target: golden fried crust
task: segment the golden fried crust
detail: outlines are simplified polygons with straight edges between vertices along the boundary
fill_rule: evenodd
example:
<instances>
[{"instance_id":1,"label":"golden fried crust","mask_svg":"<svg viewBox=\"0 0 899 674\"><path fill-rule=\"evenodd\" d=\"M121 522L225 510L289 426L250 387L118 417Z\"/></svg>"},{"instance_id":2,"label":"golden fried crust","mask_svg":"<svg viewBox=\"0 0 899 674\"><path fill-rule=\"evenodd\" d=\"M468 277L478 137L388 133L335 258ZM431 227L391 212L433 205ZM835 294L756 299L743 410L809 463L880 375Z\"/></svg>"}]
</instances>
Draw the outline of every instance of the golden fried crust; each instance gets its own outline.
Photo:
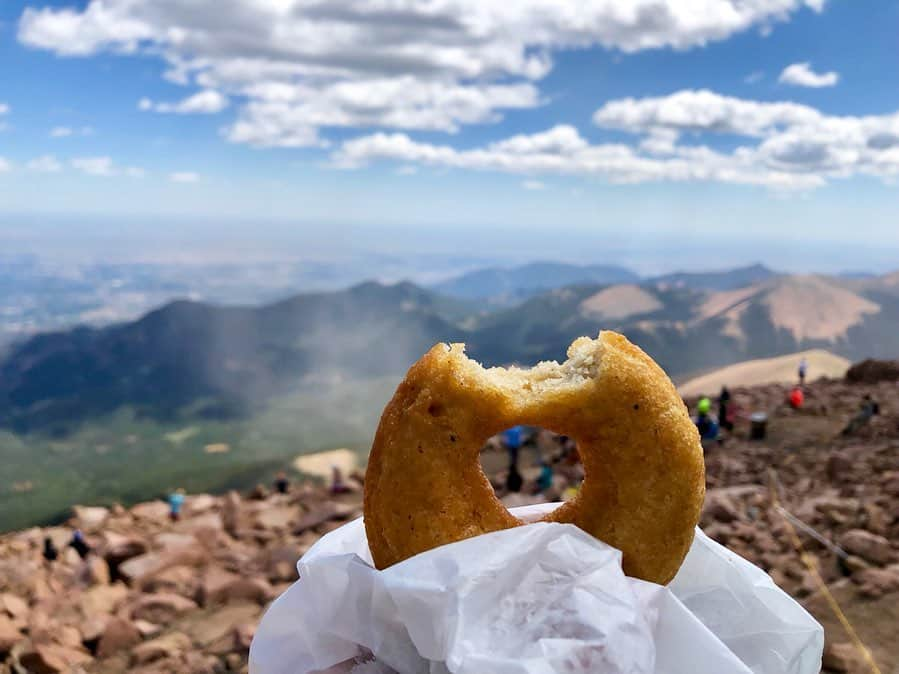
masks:
<instances>
[{"instance_id":1,"label":"golden fried crust","mask_svg":"<svg viewBox=\"0 0 899 674\"><path fill-rule=\"evenodd\" d=\"M705 487L703 455L698 433L671 381L652 359L618 333L602 332L596 340L581 338L569 348L569 361L561 365L541 365L531 371L484 369L465 357L461 346L436 345L411 368L384 411L372 447L365 480L364 509L366 531L375 566L383 568L440 545L521 524L498 499L480 467L479 451L487 438L514 424L539 426L576 438L587 476L576 498L549 514L544 520L572 523L623 552L623 568L628 575L663 584L673 579L690 547L703 502Z\"/></svg>"}]
</instances>

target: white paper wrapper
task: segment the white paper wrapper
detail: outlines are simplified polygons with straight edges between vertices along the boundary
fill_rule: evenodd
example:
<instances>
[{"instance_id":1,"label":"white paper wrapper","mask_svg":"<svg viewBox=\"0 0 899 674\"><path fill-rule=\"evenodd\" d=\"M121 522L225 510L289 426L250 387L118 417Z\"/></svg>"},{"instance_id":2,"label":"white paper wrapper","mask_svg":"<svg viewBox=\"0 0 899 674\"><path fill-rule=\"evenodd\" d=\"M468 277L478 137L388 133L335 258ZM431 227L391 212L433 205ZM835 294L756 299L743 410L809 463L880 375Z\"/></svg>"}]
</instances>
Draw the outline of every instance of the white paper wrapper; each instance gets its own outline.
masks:
<instances>
[{"instance_id":1,"label":"white paper wrapper","mask_svg":"<svg viewBox=\"0 0 899 674\"><path fill-rule=\"evenodd\" d=\"M322 672L365 674L528 674L582 673L635 674L818 674L823 646L823 629L798 603L781 591L763 571L706 537L700 530L678 575L667 588L623 575L620 552L571 525L540 523L487 534L433 550L379 572L373 568L361 518L325 535L298 563L300 579L273 603L260 624L250 652L250 674L307 674ZM535 519L559 504L515 508L511 512L524 519Z\"/></svg>"}]
</instances>

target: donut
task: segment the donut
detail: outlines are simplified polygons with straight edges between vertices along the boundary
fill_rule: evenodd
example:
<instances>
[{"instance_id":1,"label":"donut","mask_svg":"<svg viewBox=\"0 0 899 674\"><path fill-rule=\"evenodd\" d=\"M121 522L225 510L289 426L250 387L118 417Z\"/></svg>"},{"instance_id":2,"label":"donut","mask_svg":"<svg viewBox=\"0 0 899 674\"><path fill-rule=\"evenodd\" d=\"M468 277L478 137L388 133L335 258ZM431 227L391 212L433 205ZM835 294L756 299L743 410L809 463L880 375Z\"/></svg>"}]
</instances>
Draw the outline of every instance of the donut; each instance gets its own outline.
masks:
<instances>
[{"instance_id":1,"label":"donut","mask_svg":"<svg viewBox=\"0 0 899 674\"><path fill-rule=\"evenodd\" d=\"M575 438L587 475L576 497L543 518L547 521L573 524L621 552L625 574L664 585L675 576L691 544L705 494L704 460L699 436L683 402L667 375L650 357L620 334L603 330L595 340L583 337L572 342L565 363L543 362L530 369L485 368L464 355L464 344L437 344L412 366L383 412L368 461L364 489L364 524L374 564L380 570L427 550L470 537L522 525L497 498L479 463L479 450L489 437L515 424L538 426Z\"/></svg>"}]
</instances>

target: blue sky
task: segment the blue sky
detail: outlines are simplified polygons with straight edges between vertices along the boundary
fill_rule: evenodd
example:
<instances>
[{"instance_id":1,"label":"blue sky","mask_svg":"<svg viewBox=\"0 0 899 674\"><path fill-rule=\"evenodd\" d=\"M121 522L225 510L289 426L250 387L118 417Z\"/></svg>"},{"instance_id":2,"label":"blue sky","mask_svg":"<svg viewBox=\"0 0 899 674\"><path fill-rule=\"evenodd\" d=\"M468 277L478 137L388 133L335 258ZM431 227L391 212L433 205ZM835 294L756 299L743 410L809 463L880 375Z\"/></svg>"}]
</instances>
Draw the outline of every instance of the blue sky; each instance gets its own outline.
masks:
<instances>
[{"instance_id":1,"label":"blue sky","mask_svg":"<svg viewBox=\"0 0 899 674\"><path fill-rule=\"evenodd\" d=\"M0 242L60 240L104 232L104 222L116 221L120 238L143 242L168 227L212 237L206 222L228 223L235 240L280 242L286 226L296 242L336 236L402 239L404 244L465 247L488 241L533 255L546 252L547 234L559 236L557 256L587 256L585 242L614 246L726 250L727 255L699 254L712 266L760 255L774 242L784 258L807 251L811 267L890 267L891 256L870 254L872 241L882 250L899 250L899 4L885 0L707 0L691 3L672 0L488 3L465 0L391 3L294 0L109 0L0 3ZM466 231L466 242L453 244L447 232Z\"/></svg>"}]
</instances>

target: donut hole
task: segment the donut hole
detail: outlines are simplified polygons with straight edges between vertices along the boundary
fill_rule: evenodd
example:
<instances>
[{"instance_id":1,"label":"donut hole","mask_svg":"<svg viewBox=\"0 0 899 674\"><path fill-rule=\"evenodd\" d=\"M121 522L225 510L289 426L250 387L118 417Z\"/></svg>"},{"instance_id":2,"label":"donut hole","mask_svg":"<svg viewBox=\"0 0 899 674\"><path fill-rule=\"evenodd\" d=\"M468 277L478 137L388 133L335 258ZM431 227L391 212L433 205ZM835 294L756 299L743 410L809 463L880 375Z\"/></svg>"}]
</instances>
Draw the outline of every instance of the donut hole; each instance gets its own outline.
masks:
<instances>
[{"instance_id":1,"label":"donut hole","mask_svg":"<svg viewBox=\"0 0 899 674\"><path fill-rule=\"evenodd\" d=\"M571 438L538 426L522 426L508 429L493 436L486 441L480 452L480 463L481 469L492 485L497 496L509 507L531 502L559 501L564 497L569 487L577 487L583 479L584 473L576 451L576 445Z\"/></svg>"}]
</instances>

